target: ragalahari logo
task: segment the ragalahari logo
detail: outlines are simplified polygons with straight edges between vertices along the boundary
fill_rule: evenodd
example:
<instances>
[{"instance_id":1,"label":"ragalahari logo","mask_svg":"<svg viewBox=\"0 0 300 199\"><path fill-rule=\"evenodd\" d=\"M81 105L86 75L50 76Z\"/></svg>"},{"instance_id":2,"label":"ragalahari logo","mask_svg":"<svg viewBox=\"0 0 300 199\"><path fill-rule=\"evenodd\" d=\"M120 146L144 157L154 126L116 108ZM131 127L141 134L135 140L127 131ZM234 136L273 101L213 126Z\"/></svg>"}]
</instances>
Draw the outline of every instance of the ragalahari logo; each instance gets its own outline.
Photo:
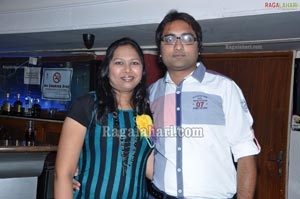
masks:
<instances>
[{"instance_id":1,"label":"ragalahari logo","mask_svg":"<svg viewBox=\"0 0 300 199\"><path fill-rule=\"evenodd\" d=\"M300 9L300 3L296 2L265 2L264 8L265 6L265 8L276 9Z\"/></svg>"}]
</instances>

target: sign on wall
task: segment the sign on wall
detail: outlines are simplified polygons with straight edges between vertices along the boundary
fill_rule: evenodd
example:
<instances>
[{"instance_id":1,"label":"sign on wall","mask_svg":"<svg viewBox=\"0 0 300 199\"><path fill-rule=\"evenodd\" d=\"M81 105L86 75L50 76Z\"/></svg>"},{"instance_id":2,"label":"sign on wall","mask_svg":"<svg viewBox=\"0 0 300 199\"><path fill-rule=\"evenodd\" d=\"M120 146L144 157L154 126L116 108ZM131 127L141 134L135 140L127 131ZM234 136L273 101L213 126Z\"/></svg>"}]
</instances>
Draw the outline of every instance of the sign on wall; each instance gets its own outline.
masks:
<instances>
[{"instance_id":1,"label":"sign on wall","mask_svg":"<svg viewBox=\"0 0 300 199\"><path fill-rule=\"evenodd\" d=\"M42 98L45 99L51 100L70 101L71 99L71 85L73 70L72 68L44 68L43 71L43 76L41 88L42 90Z\"/></svg>"},{"instance_id":2,"label":"sign on wall","mask_svg":"<svg viewBox=\"0 0 300 199\"><path fill-rule=\"evenodd\" d=\"M40 85L40 77L41 67L24 67L24 84Z\"/></svg>"}]
</instances>

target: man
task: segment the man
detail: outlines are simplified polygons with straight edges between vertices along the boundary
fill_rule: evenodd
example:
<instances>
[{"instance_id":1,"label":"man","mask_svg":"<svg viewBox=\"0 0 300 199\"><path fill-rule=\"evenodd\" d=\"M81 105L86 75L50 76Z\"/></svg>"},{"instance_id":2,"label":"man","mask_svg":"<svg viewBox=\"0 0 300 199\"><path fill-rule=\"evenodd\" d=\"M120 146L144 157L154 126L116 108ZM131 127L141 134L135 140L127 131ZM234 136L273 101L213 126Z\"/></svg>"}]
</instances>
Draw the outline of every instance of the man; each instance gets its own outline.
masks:
<instances>
[{"instance_id":1,"label":"man","mask_svg":"<svg viewBox=\"0 0 300 199\"><path fill-rule=\"evenodd\" d=\"M246 104L243 94L237 85L230 79L221 75L208 72L203 64L199 62L202 45L202 34L200 25L193 17L185 13L180 13L173 11L166 15L156 30L156 42L160 58L167 69L166 75L149 87L151 109L153 113L154 121L157 130L156 147L154 158L154 170L153 179L149 189L154 198L209 198L214 199L233 198L237 192L237 199L244 199L253 198L255 190L256 176L256 168L255 155L260 152L260 148L255 139L252 127L253 121ZM238 163L235 169L234 160Z\"/></svg>"}]
</instances>

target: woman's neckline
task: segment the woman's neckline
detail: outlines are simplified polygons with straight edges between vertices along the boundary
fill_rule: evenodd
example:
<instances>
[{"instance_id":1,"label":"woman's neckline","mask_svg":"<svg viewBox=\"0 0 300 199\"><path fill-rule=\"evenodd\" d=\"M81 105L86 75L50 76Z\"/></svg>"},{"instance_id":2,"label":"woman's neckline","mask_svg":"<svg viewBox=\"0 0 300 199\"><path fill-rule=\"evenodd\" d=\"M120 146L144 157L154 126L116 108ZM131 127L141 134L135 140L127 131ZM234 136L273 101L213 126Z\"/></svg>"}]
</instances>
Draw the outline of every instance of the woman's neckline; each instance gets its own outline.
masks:
<instances>
[{"instance_id":1,"label":"woman's neckline","mask_svg":"<svg viewBox=\"0 0 300 199\"><path fill-rule=\"evenodd\" d=\"M132 112L134 110L132 109L117 109L117 111L126 112Z\"/></svg>"}]
</instances>

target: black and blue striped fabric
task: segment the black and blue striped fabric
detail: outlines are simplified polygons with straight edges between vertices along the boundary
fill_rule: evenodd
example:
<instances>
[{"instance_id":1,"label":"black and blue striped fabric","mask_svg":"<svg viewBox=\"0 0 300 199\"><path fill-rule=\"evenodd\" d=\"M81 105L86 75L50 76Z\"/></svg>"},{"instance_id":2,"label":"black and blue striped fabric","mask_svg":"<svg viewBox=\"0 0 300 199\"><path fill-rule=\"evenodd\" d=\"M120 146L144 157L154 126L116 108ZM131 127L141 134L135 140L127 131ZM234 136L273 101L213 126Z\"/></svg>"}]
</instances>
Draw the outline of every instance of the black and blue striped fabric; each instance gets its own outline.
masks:
<instances>
[{"instance_id":1,"label":"black and blue striped fabric","mask_svg":"<svg viewBox=\"0 0 300 199\"><path fill-rule=\"evenodd\" d=\"M135 116L133 110L118 110L117 117L113 117L113 114L108 114L106 118L102 118L101 125L92 120L88 126L84 142L79 161L79 174L76 178L81 184L80 190L76 190L74 193L74 198L79 199L108 199L135 198L133 199L146 198L148 195L145 175L147 159L150 154L152 149L149 146L146 139L139 136L136 129L134 118ZM74 120L74 113L72 117Z\"/></svg>"}]
</instances>

